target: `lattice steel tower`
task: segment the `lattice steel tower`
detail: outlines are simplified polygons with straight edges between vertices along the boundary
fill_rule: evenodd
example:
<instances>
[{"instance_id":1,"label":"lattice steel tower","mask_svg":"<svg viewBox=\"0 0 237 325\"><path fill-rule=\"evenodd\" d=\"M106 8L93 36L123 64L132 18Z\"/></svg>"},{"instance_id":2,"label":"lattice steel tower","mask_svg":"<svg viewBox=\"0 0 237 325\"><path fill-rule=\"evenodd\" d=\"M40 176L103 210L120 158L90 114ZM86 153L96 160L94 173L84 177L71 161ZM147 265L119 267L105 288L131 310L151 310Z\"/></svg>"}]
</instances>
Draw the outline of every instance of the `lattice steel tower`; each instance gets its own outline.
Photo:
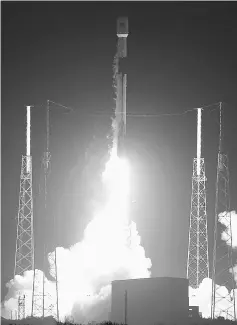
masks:
<instances>
[{"instance_id":1,"label":"lattice steel tower","mask_svg":"<svg viewBox=\"0 0 237 325\"><path fill-rule=\"evenodd\" d=\"M23 294L21 295L19 295L18 300L18 319L24 319L25 317L25 295Z\"/></svg>"},{"instance_id":2,"label":"lattice steel tower","mask_svg":"<svg viewBox=\"0 0 237 325\"><path fill-rule=\"evenodd\" d=\"M222 111L222 103L220 103L220 123L219 146L217 171L216 188L215 217L214 240L213 256L212 287L212 304L211 315L213 319L219 316L221 316L231 320L236 320L235 300L235 296L232 291L235 287L234 274L232 256L232 234L231 219L230 202L229 181L228 158L227 154L224 153L223 148ZM219 239L220 232L224 240ZM226 291L225 289L219 285L226 286Z\"/></svg>"},{"instance_id":3,"label":"lattice steel tower","mask_svg":"<svg viewBox=\"0 0 237 325\"><path fill-rule=\"evenodd\" d=\"M25 271L34 269L34 259L33 224L33 208L32 185L32 159L30 149L30 106L27 106L27 116L26 139L26 155L22 157L22 162L20 180L19 207L18 211L17 226L16 250L15 255L15 264L14 275L23 275Z\"/></svg>"},{"instance_id":4,"label":"lattice steel tower","mask_svg":"<svg viewBox=\"0 0 237 325\"><path fill-rule=\"evenodd\" d=\"M22 160L20 180L19 206L18 210L17 227L16 250L15 255L15 259L14 276L19 275L23 276L25 271L32 270L34 269L34 247L33 224L33 208L32 185L32 160L30 144L31 138L30 140L31 118L30 114L31 112L31 106L27 106L27 115L26 138L26 155L22 156ZM22 292L18 291L18 319L24 318L25 314L25 298Z\"/></svg>"},{"instance_id":5,"label":"lattice steel tower","mask_svg":"<svg viewBox=\"0 0 237 325\"><path fill-rule=\"evenodd\" d=\"M189 280L189 285L193 288L198 288L203 279L209 277L208 241L207 226L206 201L206 195L205 182L206 182L204 158L201 158L201 117L202 109L198 107L197 112L197 157L193 159L192 193L191 202L189 237L187 268L187 277Z\"/></svg>"},{"instance_id":6,"label":"lattice steel tower","mask_svg":"<svg viewBox=\"0 0 237 325\"><path fill-rule=\"evenodd\" d=\"M58 295L58 288L57 269L56 252L56 248L53 254L49 254L49 262L53 271L53 275L55 279L55 295L48 292L45 286L46 279L44 274L46 265L45 261L46 257L46 248L44 244L43 258L44 262L44 269L42 274L39 274L35 268L34 270L33 283L32 306L32 316L37 317L43 317L52 316L59 320ZM46 149L44 153L43 159L44 173L44 203L45 225L46 227L47 205L47 183L50 171L50 165L51 155L49 149L50 123L50 105L49 107L50 100L47 100L46 113Z\"/></svg>"}]
</instances>

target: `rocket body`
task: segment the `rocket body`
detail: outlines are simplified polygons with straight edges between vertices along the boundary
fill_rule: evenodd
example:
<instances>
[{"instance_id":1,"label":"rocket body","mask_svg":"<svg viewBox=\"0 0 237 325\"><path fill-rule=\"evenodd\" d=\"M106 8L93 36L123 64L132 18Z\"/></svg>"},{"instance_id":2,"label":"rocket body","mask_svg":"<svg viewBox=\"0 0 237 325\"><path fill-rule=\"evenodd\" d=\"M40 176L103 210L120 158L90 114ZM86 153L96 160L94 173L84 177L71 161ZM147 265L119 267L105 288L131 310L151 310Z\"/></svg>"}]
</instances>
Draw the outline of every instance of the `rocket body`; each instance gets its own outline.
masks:
<instances>
[{"instance_id":1,"label":"rocket body","mask_svg":"<svg viewBox=\"0 0 237 325\"><path fill-rule=\"evenodd\" d=\"M121 61L126 60L127 54L127 47L128 25L128 19L123 17L117 20L117 34L118 38L117 42L116 65L115 70L116 68L116 76L115 74L116 82L116 100L115 123L116 133L117 151L119 156L124 155L125 145L124 140L125 142L126 128L126 98L127 78L127 74L121 70Z\"/></svg>"},{"instance_id":2,"label":"rocket body","mask_svg":"<svg viewBox=\"0 0 237 325\"><path fill-rule=\"evenodd\" d=\"M117 26L118 46L118 54L120 58L126 58L127 56L127 45L128 27L128 21L127 17L119 17L117 21Z\"/></svg>"}]
</instances>

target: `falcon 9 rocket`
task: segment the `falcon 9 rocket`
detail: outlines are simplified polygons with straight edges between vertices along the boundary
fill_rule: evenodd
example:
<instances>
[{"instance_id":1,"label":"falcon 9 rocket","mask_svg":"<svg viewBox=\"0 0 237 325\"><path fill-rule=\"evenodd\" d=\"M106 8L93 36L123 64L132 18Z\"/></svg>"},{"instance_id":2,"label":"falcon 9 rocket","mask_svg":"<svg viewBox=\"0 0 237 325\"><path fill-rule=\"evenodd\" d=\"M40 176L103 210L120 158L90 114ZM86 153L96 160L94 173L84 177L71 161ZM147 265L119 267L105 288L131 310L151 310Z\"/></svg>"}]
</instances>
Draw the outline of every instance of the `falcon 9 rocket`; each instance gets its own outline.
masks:
<instances>
[{"instance_id":1,"label":"falcon 9 rocket","mask_svg":"<svg viewBox=\"0 0 237 325\"><path fill-rule=\"evenodd\" d=\"M117 152L119 156L123 155L125 148L124 143L126 132L126 98L127 78L127 74L123 71L121 63L126 60L127 54L127 47L128 25L128 20L125 16L117 19L117 38L118 36L117 45L117 50L115 58L115 76L116 98L115 123L115 139L117 146Z\"/></svg>"}]
</instances>

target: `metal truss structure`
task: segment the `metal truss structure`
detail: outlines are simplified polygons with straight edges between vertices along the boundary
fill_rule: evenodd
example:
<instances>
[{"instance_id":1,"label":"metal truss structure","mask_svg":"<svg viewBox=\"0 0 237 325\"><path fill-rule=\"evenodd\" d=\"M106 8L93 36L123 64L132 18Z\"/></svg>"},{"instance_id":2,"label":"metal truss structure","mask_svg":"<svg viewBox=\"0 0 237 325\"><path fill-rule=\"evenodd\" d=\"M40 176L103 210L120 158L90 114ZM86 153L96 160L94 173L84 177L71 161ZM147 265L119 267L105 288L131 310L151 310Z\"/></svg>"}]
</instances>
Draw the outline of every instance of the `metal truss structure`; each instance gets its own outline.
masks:
<instances>
[{"instance_id":1,"label":"metal truss structure","mask_svg":"<svg viewBox=\"0 0 237 325\"><path fill-rule=\"evenodd\" d=\"M236 299L235 294L233 294L235 288L234 273L232 257L232 227L231 222L230 201L229 180L228 157L223 151L222 109L222 103L220 103L219 118L220 127L219 138L219 146L217 170L216 187L215 216L214 241L213 252L212 288L212 294L211 315L212 319L220 316L230 320L236 321L236 304L235 306Z\"/></svg>"},{"instance_id":2,"label":"metal truss structure","mask_svg":"<svg viewBox=\"0 0 237 325\"><path fill-rule=\"evenodd\" d=\"M46 281L44 273L38 273L35 269L34 274L34 287L33 291L32 308L32 317L42 318L46 317L51 316L58 319L57 314L56 305L57 307L56 298L56 294L54 298L48 291L47 293Z\"/></svg>"},{"instance_id":3,"label":"metal truss structure","mask_svg":"<svg viewBox=\"0 0 237 325\"><path fill-rule=\"evenodd\" d=\"M40 278L34 268L34 272L33 283L32 308L32 316L37 317L41 317L43 318L48 316L52 316L58 320L59 320L58 297L57 269L56 262L56 251L52 260L51 253L49 256L49 262L51 266L53 262L55 273L56 271L55 279L56 283L55 290L55 296L54 296L45 290L45 276L43 272ZM50 115L49 116L50 110L49 101L48 99L46 109L46 149L43 156L44 176L44 200L45 216L47 216L47 184L48 178L50 171L50 163L51 155L49 149L49 145L50 125L49 121ZM46 264L45 259L46 251L44 246L44 265Z\"/></svg>"},{"instance_id":4,"label":"metal truss structure","mask_svg":"<svg viewBox=\"0 0 237 325\"><path fill-rule=\"evenodd\" d=\"M20 180L19 205L18 209L17 226L16 248L15 255L14 277L17 275L24 276L25 271L29 271L34 269L34 247L33 224L33 207L32 184L32 158L30 150L31 114L31 106L27 106L26 109L27 112L26 117L26 155L22 156ZM18 294L18 319L21 319L25 317L25 294L20 289L17 294Z\"/></svg>"},{"instance_id":5,"label":"metal truss structure","mask_svg":"<svg viewBox=\"0 0 237 325\"><path fill-rule=\"evenodd\" d=\"M25 295L20 295L18 298L18 320L24 319L25 317Z\"/></svg>"},{"instance_id":6,"label":"metal truss structure","mask_svg":"<svg viewBox=\"0 0 237 325\"><path fill-rule=\"evenodd\" d=\"M33 229L33 209L32 186L32 161L31 156L22 156L22 161L20 182L19 205L17 223L17 236L16 241L15 264L14 275L22 275L23 277L25 271L32 270L34 267L34 252Z\"/></svg>"},{"instance_id":7,"label":"metal truss structure","mask_svg":"<svg viewBox=\"0 0 237 325\"><path fill-rule=\"evenodd\" d=\"M229 183L228 158L227 155L219 152L218 157L217 177L216 184L216 195L215 218L214 240L213 259L212 288L212 306L211 315L213 319L221 316L230 320L236 321L236 314L235 295L232 293L235 287L233 263L232 258L232 234L231 219L230 206ZM221 232L222 239L218 238Z\"/></svg>"},{"instance_id":8,"label":"metal truss structure","mask_svg":"<svg viewBox=\"0 0 237 325\"><path fill-rule=\"evenodd\" d=\"M34 317L43 317L44 315L44 279L45 281L43 273L41 274L35 269L34 268L33 283L32 303L32 309L31 316Z\"/></svg>"},{"instance_id":9,"label":"metal truss structure","mask_svg":"<svg viewBox=\"0 0 237 325\"><path fill-rule=\"evenodd\" d=\"M48 313L48 315L53 315L59 322L59 315L58 296L58 286L57 267L57 255L56 248L52 254L51 252L48 256L48 259L50 267L51 272L50 272L52 276L55 280L55 297L52 297L52 296L48 294L47 296L48 300L48 304L47 306L46 313Z\"/></svg>"},{"instance_id":10,"label":"metal truss structure","mask_svg":"<svg viewBox=\"0 0 237 325\"><path fill-rule=\"evenodd\" d=\"M204 158L194 158L193 163L192 190L190 219L189 238L188 254L187 269L187 277L189 280L189 285L193 288L198 288L203 279L209 277L209 270L208 247L207 221L206 204L206 195L205 182L206 182ZM200 169L198 172L198 165L200 163Z\"/></svg>"},{"instance_id":11,"label":"metal truss structure","mask_svg":"<svg viewBox=\"0 0 237 325\"><path fill-rule=\"evenodd\" d=\"M33 225L33 208L32 185L32 156L22 156L22 160L20 182L19 205L18 211L17 226L16 250L15 255L15 259L14 276L19 275L24 276L25 271L34 270L34 248ZM25 318L25 296L23 292L19 291L18 294L18 319Z\"/></svg>"}]
</instances>

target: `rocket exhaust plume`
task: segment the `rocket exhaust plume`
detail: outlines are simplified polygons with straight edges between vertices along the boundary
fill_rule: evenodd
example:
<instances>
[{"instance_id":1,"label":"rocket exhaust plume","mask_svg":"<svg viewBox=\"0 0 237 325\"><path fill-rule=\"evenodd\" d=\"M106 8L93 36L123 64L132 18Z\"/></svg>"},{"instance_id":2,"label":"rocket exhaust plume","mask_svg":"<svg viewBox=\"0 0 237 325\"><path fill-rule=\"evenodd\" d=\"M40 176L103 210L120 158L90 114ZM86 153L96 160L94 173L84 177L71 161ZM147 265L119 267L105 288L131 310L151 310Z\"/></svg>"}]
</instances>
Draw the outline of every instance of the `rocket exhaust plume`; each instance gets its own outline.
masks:
<instances>
[{"instance_id":1,"label":"rocket exhaust plume","mask_svg":"<svg viewBox=\"0 0 237 325\"><path fill-rule=\"evenodd\" d=\"M85 323L92 321L100 321L107 320L110 306L111 281L115 280L133 278L145 278L150 277L151 260L146 258L144 249L140 243L140 237L136 229L136 224L129 220L130 191L129 170L129 162L118 157L116 149L113 145L110 152L110 157L101 178L102 184L106 194L106 201L100 210L94 211L94 217L84 231L84 235L82 240L68 249L60 247L56 248L57 256L58 298L60 320L64 321L66 317L72 316L76 322ZM11 312L17 310L17 294L20 285L21 291L25 296L26 316L31 316L32 292L32 283L33 271L27 271L23 277L17 276L7 284L9 290L2 307L2 313L4 317L10 318ZM47 296L48 292L56 301L55 292L55 281L50 281L45 278L45 305L50 304L50 300ZM42 272L38 269L37 274L39 285L36 289L38 294L42 294ZM54 265L50 265L50 274L54 276Z\"/></svg>"},{"instance_id":2,"label":"rocket exhaust plume","mask_svg":"<svg viewBox=\"0 0 237 325\"><path fill-rule=\"evenodd\" d=\"M67 249L60 247L57 248L57 261L59 312L61 321L68 316L73 316L74 320L78 322L99 321L107 320L110 306L110 299L111 281L120 279L135 278L146 278L150 276L150 271L151 263L150 259L145 257L145 253L144 249L140 244L140 239L134 221L129 227L129 168L128 164L125 160L121 160L116 154L116 150L112 147L110 158L106 165L102 178L103 185L107 194L107 201L104 207L100 211L96 211L93 219L86 227L82 241ZM4 303L3 315L9 318L10 311L16 309L17 303L16 293L20 285L21 290L26 296L26 314L28 317L31 313L32 281L33 271L27 271L23 277L17 276L8 283L9 291ZM45 292L55 295L55 282L46 280ZM54 265L50 265L50 272L52 276L54 273ZM42 281L42 272L38 271L39 282ZM41 292L42 284L37 288L39 295ZM46 294L45 304L48 305Z\"/></svg>"},{"instance_id":3,"label":"rocket exhaust plume","mask_svg":"<svg viewBox=\"0 0 237 325\"><path fill-rule=\"evenodd\" d=\"M106 198L105 202L93 212L93 218L84 231L83 239L68 249L61 247L56 247L57 263L58 300L60 320L64 321L66 317L72 317L76 322L85 323L92 321L101 321L108 320L108 314L110 307L111 281L116 280L134 278L145 278L150 277L151 260L145 256L145 250L141 245L135 222L131 222L129 215L130 195L129 162L121 158L120 154L126 130L126 92L127 76L119 72L119 59L127 57L127 49L128 23L127 18L119 18L117 32L118 40L118 46L113 65L114 73L113 81L116 92L116 105L112 128L113 136L109 159L101 176L102 185ZM10 318L11 311L17 310L17 293L20 285L21 291L25 296L26 316L31 316L32 286L33 271L28 271L23 276L17 276L7 284L9 290L2 307L2 313L4 317ZM49 297L53 297L56 303L55 281L49 281L45 276L45 306L49 305L51 301ZM35 288L36 294L42 295L43 272L37 269L37 281L39 285ZM27 147L30 148L30 119L27 128ZM55 264L50 264L50 275L54 278L55 272ZM49 264L53 259L55 252L51 252L49 256ZM28 118L30 111L27 107Z\"/></svg>"}]
</instances>

